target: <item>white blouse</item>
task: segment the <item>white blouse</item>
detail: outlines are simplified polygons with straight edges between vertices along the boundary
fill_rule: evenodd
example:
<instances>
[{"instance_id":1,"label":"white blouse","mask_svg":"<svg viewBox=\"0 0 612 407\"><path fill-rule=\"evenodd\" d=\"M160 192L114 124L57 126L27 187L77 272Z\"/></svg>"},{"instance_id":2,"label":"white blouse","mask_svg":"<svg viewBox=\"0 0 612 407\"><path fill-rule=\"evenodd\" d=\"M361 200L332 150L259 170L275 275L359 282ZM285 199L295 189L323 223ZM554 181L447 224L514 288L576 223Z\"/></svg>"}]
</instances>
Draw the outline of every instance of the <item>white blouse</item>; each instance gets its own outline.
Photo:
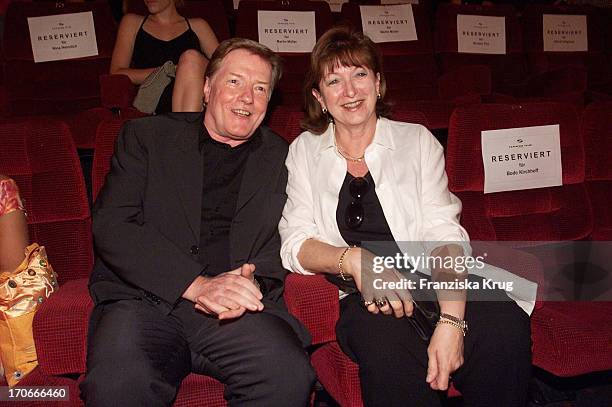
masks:
<instances>
[{"instance_id":1,"label":"white blouse","mask_svg":"<svg viewBox=\"0 0 612 407\"><path fill-rule=\"evenodd\" d=\"M365 159L375 184L375 189L391 232L402 251L414 251L414 242L420 242L420 252L428 254L443 242L464 242L464 252L470 254L468 234L458 221L462 206L460 200L448 191L442 146L425 127L416 124L397 122L380 117L377 122L374 139L365 152ZM303 242L310 238L339 247L347 246L339 231L335 216L339 194L347 169L346 161L338 153L335 145L334 126L330 125L321 136L304 131L290 146L286 164L288 169L287 200L279 226L282 243L280 254L285 268L300 274L313 274L301 266L297 256ZM494 266L488 265L482 269L470 270L475 274L497 281L513 281L512 290L507 292L529 315L533 309L537 288L536 284ZM420 269L423 273L430 274L430 270ZM407 247L401 242L411 242Z\"/></svg>"}]
</instances>

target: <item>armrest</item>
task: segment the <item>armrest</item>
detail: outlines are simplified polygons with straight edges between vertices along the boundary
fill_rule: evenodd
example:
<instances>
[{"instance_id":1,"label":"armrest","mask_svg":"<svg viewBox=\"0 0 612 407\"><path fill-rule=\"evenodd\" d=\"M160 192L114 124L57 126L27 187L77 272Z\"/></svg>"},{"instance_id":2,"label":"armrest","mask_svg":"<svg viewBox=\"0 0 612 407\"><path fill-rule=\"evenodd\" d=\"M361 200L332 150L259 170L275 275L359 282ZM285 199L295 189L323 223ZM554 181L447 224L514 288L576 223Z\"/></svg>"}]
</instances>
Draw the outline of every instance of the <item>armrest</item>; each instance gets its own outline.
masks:
<instances>
[{"instance_id":1,"label":"armrest","mask_svg":"<svg viewBox=\"0 0 612 407\"><path fill-rule=\"evenodd\" d=\"M35 315L33 323L33 334L37 352L39 367L45 375L54 375L79 374L85 372L86 352L86 347L89 316L94 306L88 291L88 278L83 278L66 282L40 306Z\"/></svg>"},{"instance_id":2,"label":"armrest","mask_svg":"<svg viewBox=\"0 0 612 407\"><path fill-rule=\"evenodd\" d=\"M511 247L512 242L495 242L473 241L471 243L474 257L480 255L487 254L485 262L489 264L506 270L518 276L534 282L538 284L538 291L535 308L540 309L543 305L540 299L542 295L546 292L545 285L545 280L541 262L536 256L527 252Z\"/></svg>"},{"instance_id":3,"label":"armrest","mask_svg":"<svg viewBox=\"0 0 612 407\"><path fill-rule=\"evenodd\" d=\"M284 298L289 312L302 322L312 335L312 341L313 345L329 342L335 340L335 326L339 316L339 299L338 288L326 280L323 275L307 276L296 274L289 274L285 281L285 285Z\"/></svg>"},{"instance_id":4,"label":"armrest","mask_svg":"<svg viewBox=\"0 0 612 407\"><path fill-rule=\"evenodd\" d=\"M105 74L99 76L101 102L102 106L109 109L124 109L132 106L132 104L137 92L137 86L131 82L128 76L116 74Z\"/></svg>"}]
</instances>

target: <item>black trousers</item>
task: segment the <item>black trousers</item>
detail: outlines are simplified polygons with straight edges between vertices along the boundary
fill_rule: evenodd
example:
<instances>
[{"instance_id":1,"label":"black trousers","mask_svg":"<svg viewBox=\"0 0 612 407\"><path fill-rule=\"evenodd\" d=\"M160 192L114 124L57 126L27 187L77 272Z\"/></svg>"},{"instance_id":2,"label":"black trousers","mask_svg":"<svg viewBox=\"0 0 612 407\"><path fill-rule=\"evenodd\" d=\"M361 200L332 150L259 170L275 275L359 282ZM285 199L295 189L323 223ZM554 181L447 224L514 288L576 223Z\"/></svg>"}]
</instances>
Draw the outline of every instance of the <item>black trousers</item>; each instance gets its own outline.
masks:
<instances>
[{"instance_id":1,"label":"black trousers","mask_svg":"<svg viewBox=\"0 0 612 407\"><path fill-rule=\"evenodd\" d=\"M398 407L415 406L423 407L444 405L446 400L445 392L433 391L425 380L428 360L427 351L428 344L415 334L413 327L406 319L397 319L393 316L371 314L361 304L360 294L352 294L341 301L340 318L336 326L337 339L343 351L358 364L364 406ZM526 405L527 389L531 373L531 354L530 321L528 315L501 291L498 292L500 301L471 301L469 292L465 315L469 328L464 343L464 363L452 376L452 383L462 393L465 407L483 406L516 407Z\"/></svg>"},{"instance_id":2,"label":"black trousers","mask_svg":"<svg viewBox=\"0 0 612 407\"><path fill-rule=\"evenodd\" d=\"M115 406L168 406L173 403L182 379L191 372L211 375L226 384L225 396L231 406L307 406L315 375L303 346L291 324L267 307L261 313L248 313L235 320L223 322L195 311L192 303L183 301L167 316L146 299L132 299L100 304L94 310L90 323L86 377L81 386L81 393L87 405L108 407Z\"/></svg>"}]
</instances>

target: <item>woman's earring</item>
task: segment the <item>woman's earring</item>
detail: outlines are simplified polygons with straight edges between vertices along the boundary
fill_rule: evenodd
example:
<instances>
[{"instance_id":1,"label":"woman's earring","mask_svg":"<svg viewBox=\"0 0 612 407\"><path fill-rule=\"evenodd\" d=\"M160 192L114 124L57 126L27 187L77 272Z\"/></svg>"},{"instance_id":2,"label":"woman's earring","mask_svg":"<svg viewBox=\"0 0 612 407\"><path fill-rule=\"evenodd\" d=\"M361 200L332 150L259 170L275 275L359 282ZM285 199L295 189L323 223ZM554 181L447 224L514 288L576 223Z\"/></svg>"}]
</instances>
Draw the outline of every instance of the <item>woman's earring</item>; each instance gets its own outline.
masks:
<instances>
[{"instance_id":1,"label":"woman's earring","mask_svg":"<svg viewBox=\"0 0 612 407\"><path fill-rule=\"evenodd\" d=\"M322 107L322 110L323 114L327 114L328 110L324 107Z\"/></svg>"},{"instance_id":2,"label":"woman's earring","mask_svg":"<svg viewBox=\"0 0 612 407\"><path fill-rule=\"evenodd\" d=\"M377 95L378 100L380 100L382 97L380 93L380 91Z\"/></svg>"}]
</instances>

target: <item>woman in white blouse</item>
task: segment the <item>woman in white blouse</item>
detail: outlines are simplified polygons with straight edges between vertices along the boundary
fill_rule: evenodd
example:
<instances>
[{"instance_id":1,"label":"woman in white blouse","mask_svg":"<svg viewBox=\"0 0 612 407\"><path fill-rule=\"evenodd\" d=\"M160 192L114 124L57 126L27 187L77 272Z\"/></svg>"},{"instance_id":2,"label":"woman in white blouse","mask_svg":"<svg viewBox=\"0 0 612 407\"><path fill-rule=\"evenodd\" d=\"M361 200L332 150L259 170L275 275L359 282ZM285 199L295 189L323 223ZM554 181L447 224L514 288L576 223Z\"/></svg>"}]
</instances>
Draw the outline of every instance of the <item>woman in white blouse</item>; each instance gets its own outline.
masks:
<instances>
[{"instance_id":1,"label":"woman in white blouse","mask_svg":"<svg viewBox=\"0 0 612 407\"><path fill-rule=\"evenodd\" d=\"M302 126L307 130L292 143L286 163L289 171L288 198L279 227L282 241L281 256L285 267L300 274L324 273L341 288L341 315L336 327L337 339L343 351L358 364L363 399L366 406L435 406L443 403L450 379L462 393L467 406L519 406L525 403L531 364L529 317L501 291L493 293L494 302L470 301L472 295L464 290L454 291L452 299L437 291L440 317L431 335L423 337L409 320L413 313L413 302L410 290L398 288L378 290L372 288L374 279L397 283L403 277L395 268L387 268L381 273L374 273L371 263L374 254L364 248L371 241L385 241L394 248L401 241L420 241L428 254L455 258L464 254L468 235L458 222L462 203L448 191L442 147L425 127L419 125L390 121L383 116L389 111L385 99L386 84L382 71L382 59L374 43L360 32L339 26L325 33L314 47L305 86L306 115ZM457 278L463 281L465 276L448 269L433 269L435 281Z\"/></svg>"}]
</instances>

